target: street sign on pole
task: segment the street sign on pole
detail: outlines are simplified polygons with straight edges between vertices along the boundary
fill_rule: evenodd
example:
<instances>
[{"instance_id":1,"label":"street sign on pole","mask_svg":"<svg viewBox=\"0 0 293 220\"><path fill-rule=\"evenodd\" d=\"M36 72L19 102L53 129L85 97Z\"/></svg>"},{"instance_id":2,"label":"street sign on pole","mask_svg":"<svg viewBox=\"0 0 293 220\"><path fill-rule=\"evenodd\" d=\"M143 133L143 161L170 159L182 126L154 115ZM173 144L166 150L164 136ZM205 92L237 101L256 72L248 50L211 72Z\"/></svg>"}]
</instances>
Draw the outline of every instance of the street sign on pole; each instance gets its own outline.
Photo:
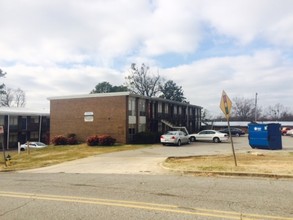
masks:
<instances>
[{"instance_id":1,"label":"street sign on pole","mask_svg":"<svg viewBox=\"0 0 293 220\"><path fill-rule=\"evenodd\" d=\"M231 101L223 89L222 94L220 105L220 107L222 111L225 115L226 118L228 119L230 116L232 106L232 102Z\"/></svg>"},{"instance_id":2,"label":"street sign on pole","mask_svg":"<svg viewBox=\"0 0 293 220\"><path fill-rule=\"evenodd\" d=\"M227 120L228 126L229 134L231 141L232 151L233 153L235 166L237 166L237 162L235 153L233 139L231 133L230 124L229 120L232 107L232 103L231 101L224 90L223 89L222 93L220 105L220 107L225 116Z\"/></svg>"}]
</instances>

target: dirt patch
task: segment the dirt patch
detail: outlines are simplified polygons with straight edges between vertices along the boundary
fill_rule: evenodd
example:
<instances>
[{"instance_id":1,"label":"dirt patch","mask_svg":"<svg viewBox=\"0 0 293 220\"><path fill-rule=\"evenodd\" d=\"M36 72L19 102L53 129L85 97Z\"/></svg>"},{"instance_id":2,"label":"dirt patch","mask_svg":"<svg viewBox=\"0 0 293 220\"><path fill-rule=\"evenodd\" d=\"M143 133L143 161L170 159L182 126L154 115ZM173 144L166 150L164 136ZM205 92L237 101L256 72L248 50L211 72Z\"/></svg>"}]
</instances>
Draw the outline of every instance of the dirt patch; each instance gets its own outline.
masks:
<instances>
[{"instance_id":1,"label":"dirt patch","mask_svg":"<svg viewBox=\"0 0 293 220\"><path fill-rule=\"evenodd\" d=\"M233 155L226 155L204 156L178 157L170 157L164 162L163 166L178 171L195 171L218 172L235 172L262 173L284 175L293 175L293 153L277 153L273 154L269 153L268 154L258 153L246 153L236 155L237 167L235 164Z\"/></svg>"}]
</instances>

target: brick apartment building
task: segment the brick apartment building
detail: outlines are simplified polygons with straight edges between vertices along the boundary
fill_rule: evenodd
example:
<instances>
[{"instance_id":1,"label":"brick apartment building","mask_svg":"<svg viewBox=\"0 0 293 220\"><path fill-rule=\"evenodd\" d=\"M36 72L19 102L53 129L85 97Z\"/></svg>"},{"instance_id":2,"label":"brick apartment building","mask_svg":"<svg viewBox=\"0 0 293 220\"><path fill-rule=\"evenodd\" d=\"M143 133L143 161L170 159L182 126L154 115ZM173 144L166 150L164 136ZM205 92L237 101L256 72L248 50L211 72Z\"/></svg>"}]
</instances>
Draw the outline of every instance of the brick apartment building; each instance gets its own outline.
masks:
<instances>
[{"instance_id":1,"label":"brick apartment building","mask_svg":"<svg viewBox=\"0 0 293 220\"><path fill-rule=\"evenodd\" d=\"M13 148L17 148L19 142L22 144L28 141L40 141L48 144L50 139L49 137L50 123L50 115L48 110L39 110L37 111L25 108L12 108L0 107L0 126L3 126L4 133L0 135L0 142L4 144L4 147L8 149Z\"/></svg>"},{"instance_id":2,"label":"brick apartment building","mask_svg":"<svg viewBox=\"0 0 293 220\"><path fill-rule=\"evenodd\" d=\"M118 143L131 143L135 134L139 132L157 132L161 133L170 129L161 120L167 121L177 126L185 126L189 132L199 131L201 123L201 107L184 103L176 102L164 99L154 98L131 94L130 92L120 92L118 93L103 93L84 95L56 97L50 97L50 134L51 138L58 135L62 135L75 134L80 141L85 141L89 136L97 134L106 134L110 135L116 139Z\"/></svg>"}]
</instances>

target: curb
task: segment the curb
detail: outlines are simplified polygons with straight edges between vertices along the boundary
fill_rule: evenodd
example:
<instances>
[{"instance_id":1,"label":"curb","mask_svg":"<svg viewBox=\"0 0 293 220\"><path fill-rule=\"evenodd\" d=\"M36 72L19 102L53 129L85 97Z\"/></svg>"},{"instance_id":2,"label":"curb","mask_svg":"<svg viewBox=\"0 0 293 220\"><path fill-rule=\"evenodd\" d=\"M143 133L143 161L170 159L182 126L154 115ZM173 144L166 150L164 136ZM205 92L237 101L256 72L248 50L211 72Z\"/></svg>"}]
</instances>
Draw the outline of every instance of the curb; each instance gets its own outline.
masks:
<instances>
[{"instance_id":1,"label":"curb","mask_svg":"<svg viewBox=\"0 0 293 220\"><path fill-rule=\"evenodd\" d=\"M293 179L293 175L287 174L276 174L258 173L253 173L235 172L229 172L211 171L203 171L185 170L187 171L173 169L164 166L163 163L161 163L159 164L161 168L174 172L179 173L183 175L188 175L207 176L230 176L249 177L254 177L267 178L271 178L282 179L280 178L289 179Z\"/></svg>"},{"instance_id":2,"label":"curb","mask_svg":"<svg viewBox=\"0 0 293 220\"><path fill-rule=\"evenodd\" d=\"M278 179L283 178L293 178L293 175L283 175L275 174L257 173L249 173L231 172L221 172L211 171L207 172L199 171L184 171L174 170L175 172L179 172L186 175L190 175L190 174L202 176L232 176L249 177L253 177L270 178L274 178Z\"/></svg>"}]
</instances>

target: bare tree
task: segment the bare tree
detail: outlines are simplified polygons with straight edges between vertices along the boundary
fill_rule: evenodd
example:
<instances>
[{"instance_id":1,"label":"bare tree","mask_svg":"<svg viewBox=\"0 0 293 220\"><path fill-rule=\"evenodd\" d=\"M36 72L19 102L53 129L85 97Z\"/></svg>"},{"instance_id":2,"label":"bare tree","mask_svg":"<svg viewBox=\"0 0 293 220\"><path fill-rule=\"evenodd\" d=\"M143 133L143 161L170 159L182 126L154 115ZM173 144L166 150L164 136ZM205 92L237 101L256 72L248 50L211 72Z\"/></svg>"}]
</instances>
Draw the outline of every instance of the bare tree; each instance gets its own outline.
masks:
<instances>
[{"instance_id":1,"label":"bare tree","mask_svg":"<svg viewBox=\"0 0 293 220\"><path fill-rule=\"evenodd\" d=\"M215 118L213 116L207 109L203 108L201 110L201 118L202 122L213 121Z\"/></svg>"},{"instance_id":2,"label":"bare tree","mask_svg":"<svg viewBox=\"0 0 293 220\"><path fill-rule=\"evenodd\" d=\"M3 85L0 85L0 108L1 106L10 107L24 107L25 105L26 100L25 97L25 92L19 88L18 89L6 88L5 84L1 84ZM0 78L5 76L7 73L0 69Z\"/></svg>"},{"instance_id":3,"label":"bare tree","mask_svg":"<svg viewBox=\"0 0 293 220\"><path fill-rule=\"evenodd\" d=\"M26 101L26 96L24 91L19 88L15 90L14 91L14 102L16 107L25 107Z\"/></svg>"},{"instance_id":4,"label":"bare tree","mask_svg":"<svg viewBox=\"0 0 293 220\"><path fill-rule=\"evenodd\" d=\"M239 98L237 97L233 99L232 112L232 116L234 120L242 120L240 121L249 120L253 120L254 116L254 108L255 108L254 104L253 99Z\"/></svg>"},{"instance_id":5,"label":"bare tree","mask_svg":"<svg viewBox=\"0 0 293 220\"><path fill-rule=\"evenodd\" d=\"M157 95L160 91L160 87L162 83L163 79L158 75L154 75L149 73L149 67L144 64L143 63L139 69L134 62L133 64L132 62L130 70L130 75L125 78L125 84L128 88L131 91L136 94L142 95L144 96L153 97Z\"/></svg>"},{"instance_id":6,"label":"bare tree","mask_svg":"<svg viewBox=\"0 0 293 220\"><path fill-rule=\"evenodd\" d=\"M272 120L292 120L292 113L290 113L288 108L279 103L278 103L273 106L269 106L266 110L267 119Z\"/></svg>"},{"instance_id":7,"label":"bare tree","mask_svg":"<svg viewBox=\"0 0 293 220\"><path fill-rule=\"evenodd\" d=\"M4 90L5 91L1 94L1 98L0 101L1 106L10 107L24 107L25 105L26 100L25 96L25 92L19 88L15 90L10 88L8 88Z\"/></svg>"},{"instance_id":8,"label":"bare tree","mask_svg":"<svg viewBox=\"0 0 293 220\"><path fill-rule=\"evenodd\" d=\"M5 93L4 88L5 90L5 84L1 84L0 87L0 94L1 94ZM5 77L5 75L8 74L1 69L0 70L0 79L1 77Z\"/></svg>"},{"instance_id":9,"label":"bare tree","mask_svg":"<svg viewBox=\"0 0 293 220\"><path fill-rule=\"evenodd\" d=\"M14 98L14 93L12 89L10 88L5 89L7 90L3 90L3 93L1 95L1 106L7 107L11 107L12 102Z\"/></svg>"}]
</instances>

